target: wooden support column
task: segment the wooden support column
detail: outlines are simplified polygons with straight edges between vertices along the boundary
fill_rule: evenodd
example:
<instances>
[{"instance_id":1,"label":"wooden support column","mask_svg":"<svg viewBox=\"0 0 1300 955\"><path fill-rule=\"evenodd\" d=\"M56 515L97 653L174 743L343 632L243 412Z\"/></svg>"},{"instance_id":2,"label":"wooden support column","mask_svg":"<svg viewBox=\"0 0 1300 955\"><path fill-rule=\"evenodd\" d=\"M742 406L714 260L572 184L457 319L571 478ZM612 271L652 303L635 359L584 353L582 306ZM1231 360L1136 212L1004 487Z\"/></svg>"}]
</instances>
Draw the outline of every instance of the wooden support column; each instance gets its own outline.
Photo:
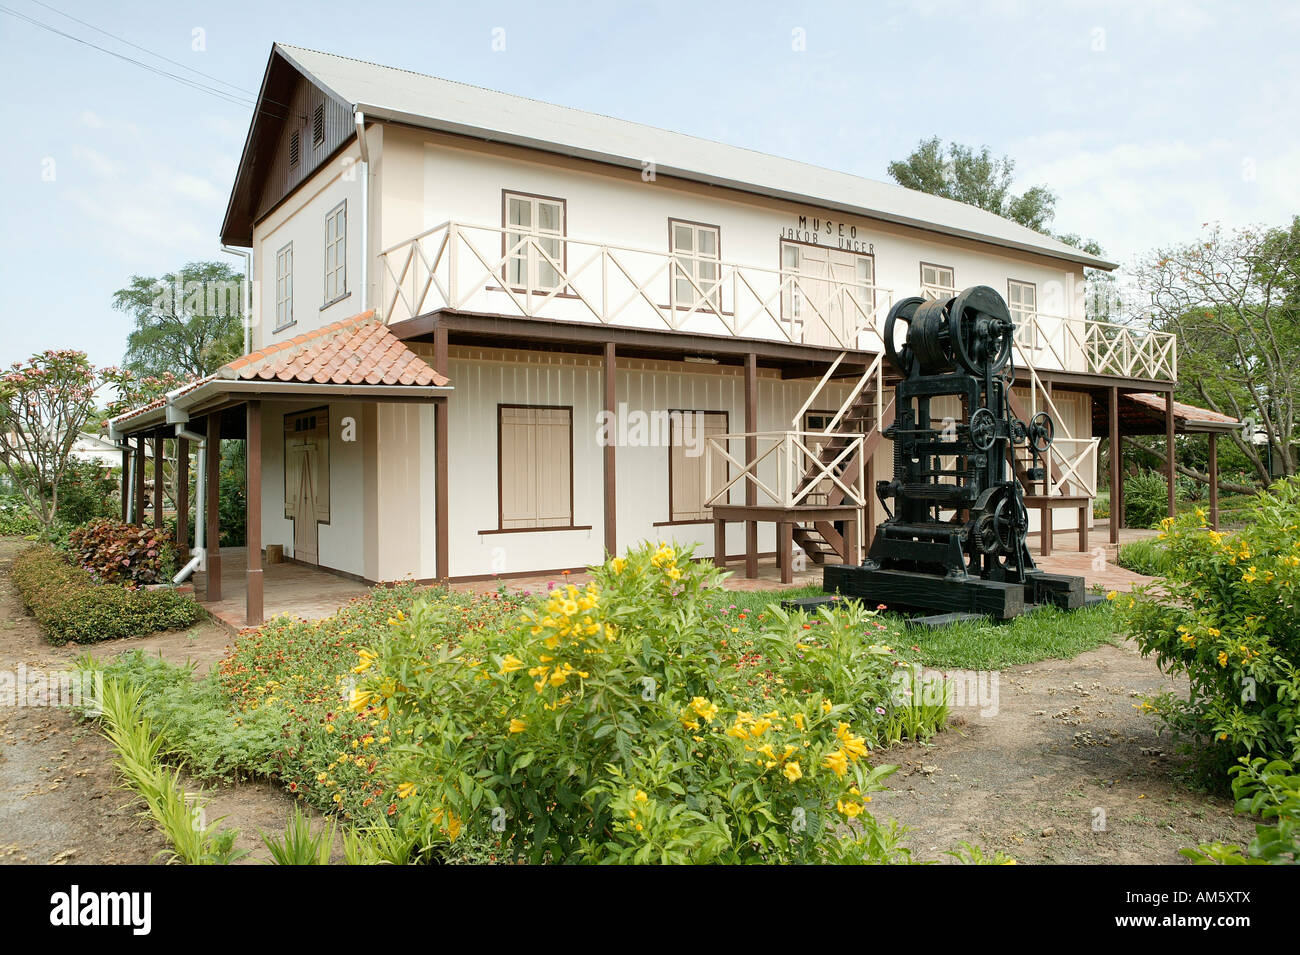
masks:
<instances>
[{"instance_id":1,"label":"wooden support column","mask_svg":"<svg viewBox=\"0 0 1300 955\"><path fill-rule=\"evenodd\" d=\"M618 552L616 521L617 514L616 501L616 450L614 441L607 432L607 439L603 451L604 527L604 548L609 556L616 556ZM612 341L605 343L603 365L604 409L609 415L608 420L613 420L617 410L616 365L615 345Z\"/></svg>"},{"instance_id":2,"label":"wooden support column","mask_svg":"<svg viewBox=\"0 0 1300 955\"><path fill-rule=\"evenodd\" d=\"M449 558L449 462L448 405L446 397L435 400L435 569L438 580L446 580L450 577ZM444 376L448 376L449 356L448 330L440 323L434 330L434 345L433 370Z\"/></svg>"},{"instance_id":3,"label":"wooden support column","mask_svg":"<svg viewBox=\"0 0 1300 955\"><path fill-rule=\"evenodd\" d=\"M131 491L130 480L131 451L126 439L123 439L121 454L121 469L120 485L121 507L121 519L124 524L127 520L129 515L130 495Z\"/></svg>"},{"instance_id":4,"label":"wooden support column","mask_svg":"<svg viewBox=\"0 0 1300 955\"><path fill-rule=\"evenodd\" d=\"M1210 522L1213 528L1217 530L1219 525L1218 472L1217 432L1209 432L1208 437L1209 446L1208 450Z\"/></svg>"},{"instance_id":5,"label":"wooden support column","mask_svg":"<svg viewBox=\"0 0 1300 955\"><path fill-rule=\"evenodd\" d=\"M713 522L714 526L714 552L713 562L717 567L725 569L726 563L726 541L725 520L715 518Z\"/></svg>"},{"instance_id":6,"label":"wooden support column","mask_svg":"<svg viewBox=\"0 0 1300 955\"><path fill-rule=\"evenodd\" d=\"M1175 421L1173 411L1172 388L1166 395L1165 419L1167 448L1166 472L1168 491L1168 517L1174 517L1176 510L1176 498Z\"/></svg>"},{"instance_id":7,"label":"wooden support column","mask_svg":"<svg viewBox=\"0 0 1300 955\"><path fill-rule=\"evenodd\" d=\"M264 620L264 588L262 562L262 429L260 399L246 402L246 546L247 558L246 581L246 626L259 626Z\"/></svg>"},{"instance_id":8,"label":"wooden support column","mask_svg":"<svg viewBox=\"0 0 1300 955\"><path fill-rule=\"evenodd\" d=\"M1108 411L1110 458L1110 499L1109 538L1111 543L1118 543L1123 504L1122 497L1121 440L1119 429L1118 388L1113 385L1109 390L1109 406Z\"/></svg>"},{"instance_id":9,"label":"wooden support column","mask_svg":"<svg viewBox=\"0 0 1300 955\"><path fill-rule=\"evenodd\" d=\"M874 517L875 488L874 469L874 451L865 463L865 483L864 494L866 498L866 504L864 508L863 533L863 550L868 553L873 543L875 530ZM855 563L861 563L863 555L860 551L858 559Z\"/></svg>"},{"instance_id":10,"label":"wooden support column","mask_svg":"<svg viewBox=\"0 0 1300 955\"><path fill-rule=\"evenodd\" d=\"M205 498L206 600L210 602L221 601L221 560L219 544L219 502L220 498L219 487L221 455L220 440L220 412L211 412L207 418L207 426L205 482Z\"/></svg>"},{"instance_id":11,"label":"wooden support column","mask_svg":"<svg viewBox=\"0 0 1300 955\"><path fill-rule=\"evenodd\" d=\"M758 431L757 386L757 355L751 352L745 355L744 391L745 409L745 433L752 435ZM749 519L745 524L745 557L746 577L755 579L758 575L758 522ZM746 466L758 456L758 438L750 436L745 439ZM745 488L745 503L749 506L757 505L757 488L753 481L747 480Z\"/></svg>"},{"instance_id":12,"label":"wooden support column","mask_svg":"<svg viewBox=\"0 0 1300 955\"><path fill-rule=\"evenodd\" d=\"M134 501L132 519L137 526L143 526L145 519L144 515L145 507L144 477L145 469L145 443L146 439L142 434L136 437L134 476Z\"/></svg>"},{"instance_id":13,"label":"wooden support column","mask_svg":"<svg viewBox=\"0 0 1300 955\"><path fill-rule=\"evenodd\" d=\"M163 492L165 481L164 471L165 457L165 439L162 432L158 431L154 433L153 442L154 459L153 474L153 521L155 529L161 529L163 525Z\"/></svg>"},{"instance_id":14,"label":"wooden support column","mask_svg":"<svg viewBox=\"0 0 1300 955\"><path fill-rule=\"evenodd\" d=\"M187 553L189 546L189 441L183 437L178 437L176 443L177 454L176 473L177 490L176 497L177 514L176 533L176 545L182 554Z\"/></svg>"},{"instance_id":15,"label":"wooden support column","mask_svg":"<svg viewBox=\"0 0 1300 955\"><path fill-rule=\"evenodd\" d=\"M792 560L792 542L793 521L780 521L776 523L777 546L777 560L781 583L791 583L793 579Z\"/></svg>"}]
</instances>

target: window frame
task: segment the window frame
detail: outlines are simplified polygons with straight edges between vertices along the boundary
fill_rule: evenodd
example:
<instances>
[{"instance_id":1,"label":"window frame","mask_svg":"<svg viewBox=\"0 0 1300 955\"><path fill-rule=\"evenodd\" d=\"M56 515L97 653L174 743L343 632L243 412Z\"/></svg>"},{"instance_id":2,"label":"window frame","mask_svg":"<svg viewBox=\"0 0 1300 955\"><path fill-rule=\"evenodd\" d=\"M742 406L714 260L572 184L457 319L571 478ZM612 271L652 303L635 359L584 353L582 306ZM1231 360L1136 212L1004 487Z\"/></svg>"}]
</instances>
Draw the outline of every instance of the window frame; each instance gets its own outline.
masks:
<instances>
[{"instance_id":1,"label":"window frame","mask_svg":"<svg viewBox=\"0 0 1300 955\"><path fill-rule=\"evenodd\" d=\"M726 410L710 409L678 409L668 410L669 427L667 463L668 481L668 520L654 526L697 524L711 523L712 517L677 517L673 491L674 485L673 452L675 431L681 424L685 415L721 415L723 420L723 435L730 433L730 412ZM730 467L724 464L728 471L723 481L730 479ZM709 489L705 488L703 500L708 500ZM704 455L708 453L706 445Z\"/></svg>"},{"instance_id":2,"label":"window frame","mask_svg":"<svg viewBox=\"0 0 1300 955\"><path fill-rule=\"evenodd\" d=\"M950 297L956 294L955 267L921 261L919 266L921 297L928 300ZM943 286L936 283L926 283L925 278L925 271L928 268L946 272L950 275L951 286ZM944 292L949 294L943 296L936 294L928 296L929 292Z\"/></svg>"},{"instance_id":3,"label":"window frame","mask_svg":"<svg viewBox=\"0 0 1300 955\"><path fill-rule=\"evenodd\" d=\"M497 421L497 470L498 514L497 527L493 530L480 531L480 534L501 533L518 533L571 530L591 530L590 526L580 528L574 525L575 496L574 491L574 406L512 403L498 403L496 415ZM506 409L566 411L568 415L569 425L569 441L568 524L509 528L504 526L504 413Z\"/></svg>"},{"instance_id":4,"label":"window frame","mask_svg":"<svg viewBox=\"0 0 1300 955\"><path fill-rule=\"evenodd\" d=\"M275 323L272 333L277 333L295 324L293 313L293 241L291 240L276 251L275 286ZM282 273L281 266L287 255L288 269ZM286 318L281 320L281 305L287 306L285 310ZM287 288L287 294L282 296L282 288Z\"/></svg>"},{"instance_id":5,"label":"window frame","mask_svg":"<svg viewBox=\"0 0 1300 955\"><path fill-rule=\"evenodd\" d=\"M501 246L502 264L500 277L503 288L519 294L562 295L567 292L567 283L563 281L568 271L567 255L568 223L567 198L537 194L511 189L502 189L502 227ZM559 240L560 252L557 258L563 274L559 284L550 288L542 287L536 283L539 262L546 265L531 244L527 250L527 274L524 286L510 282L510 269L513 257L509 253L511 232L526 233L534 237L553 237ZM535 223L538 202L559 205L562 228L557 232L543 232L531 223L528 227L513 226L509 221L509 203L512 198L530 201L533 213L531 222Z\"/></svg>"},{"instance_id":6,"label":"window frame","mask_svg":"<svg viewBox=\"0 0 1300 955\"><path fill-rule=\"evenodd\" d=\"M721 291L721 225L684 219L668 217L668 252L674 263L669 275L669 297L670 309L679 310L722 313ZM698 265L703 262L711 262L717 271L713 281L714 287L702 298L694 287L690 287L691 301L687 303L678 301L677 290L679 257L690 264L690 277L697 286L704 287L704 282L700 279ZM678 252L676 248L676 229L679 225L691 229L693 243L698 250L698 236L701 230L713 232L715 241L715 255L702 257L695 249L689 252Z\"/></svg>"},{"instance_id":7,"label":"window frame","mask_svg":"<svg viewBox=\"0 0 1300 955\"><path fill-rule=\"evenodd\" d=\"M1016 326L1015 333L1016 338L1023 347L1032 348L1039 348L1037 331L1038 331L1037 287L1036 283L1008 278L1007 283L1007 299L1008 309ZM1012 303L1012 291L1013 287L1019 287L1022 295L1024 289L1029 289L1033 297L1033 304L1031 309L1025 309L1023 302L1018 305ZM1033 320L1026 325L1022 325L1017 319L1017 314L1030 314ZM1021 336L1022 329L1027 330L1028 334Z\"/></svg>"},{"instance_id":8,"label":"window frame","mask_svg":"<svg viewBox=\"0 0 1300 955\"><path fill-rule=\"evenodd\" d=\"M322 310L348 297L350 293L347 282L347 202L346 197L327 213L325 219L325 243L323 265L323 299ZM340 254L333 270L329 269L329 257L331 249L331 241L329 233L330 223L336 220L341 214L343 222L343 230L335 235L333 245L338 249ZM332 275L341 275L335 295L330 296L330 281Z\"/></svg>"}]
</instances>

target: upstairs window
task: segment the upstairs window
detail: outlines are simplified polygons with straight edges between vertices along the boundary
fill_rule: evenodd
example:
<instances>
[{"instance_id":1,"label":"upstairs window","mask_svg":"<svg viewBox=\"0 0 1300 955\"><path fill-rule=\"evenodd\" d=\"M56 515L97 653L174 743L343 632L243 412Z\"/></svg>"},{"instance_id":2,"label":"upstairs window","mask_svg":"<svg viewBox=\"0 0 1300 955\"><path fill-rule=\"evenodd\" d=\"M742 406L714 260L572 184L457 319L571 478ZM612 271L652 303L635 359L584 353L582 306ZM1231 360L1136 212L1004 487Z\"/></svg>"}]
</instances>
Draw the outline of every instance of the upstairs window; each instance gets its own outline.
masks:
<instances>
[{"instance_id":1,"label":"upstairs window","mask_svg":"<svg viewBox=\"0 0 1300 955\"><path fill-rule=\"evenodd\" d=\"M325 223L324 300L326 305L341 299L347 294L346 279L346 200L336 207L327 215Z\"/></svg>"},{"instance_id":2,"label":"upstairs window","mask_svg":"<svg viewBox=\"0 0 1300 955\"><path fill-rule=\"evenodd\" d=\"M504 229L505 283L512 289L521 291L550 292L559 287L564 264L565 204L563 199L507 193L504 197Z\"/></svg>"},{"instance_id":3,"label":"upstairs window","mask_svg":"<svg viewBox=\"0 0 1300 955\"><path fill-rule=\"evenodd\" d=\"M952 267L930 264L921 262L921 296L927 300L949 298L956 295L954 271Z\"/></svg>"},{"instance_id":4,"label":"upstairs window","mask_svg":"<svg viewBox=\"0 0 1300 955\"><path fill-rule=\"evenodd\" d=\"M275 329L277 331L293 324L292 294L293 288L293 247L291 241L276 253L276 288Z\"/></svg>"},{"instance_id":5,"label":"upstairs window","mask_svg":"<svg viewBox=\"0 0 1300 955\"><path fill-rule=\"evenodd\" d=\"M720 310L719 269L720 229L716 226L670 219L670 251L674 258L674 277L672 285L672 304L674 308L698 306Z\"/></svg>"},{"instance_id":6,"label":"upstairs window","mask_svg":"<svg viewBox=\"0 0 1300 955\"><path fill-rule=\"evenodd\" d=\"M1012 319L1016 327L1016 339L1023 347L1037 347L1037 331L1036 288L1035 284L1016 280L1008 280L1008 303Z\"/></svg>"}]
</instances>

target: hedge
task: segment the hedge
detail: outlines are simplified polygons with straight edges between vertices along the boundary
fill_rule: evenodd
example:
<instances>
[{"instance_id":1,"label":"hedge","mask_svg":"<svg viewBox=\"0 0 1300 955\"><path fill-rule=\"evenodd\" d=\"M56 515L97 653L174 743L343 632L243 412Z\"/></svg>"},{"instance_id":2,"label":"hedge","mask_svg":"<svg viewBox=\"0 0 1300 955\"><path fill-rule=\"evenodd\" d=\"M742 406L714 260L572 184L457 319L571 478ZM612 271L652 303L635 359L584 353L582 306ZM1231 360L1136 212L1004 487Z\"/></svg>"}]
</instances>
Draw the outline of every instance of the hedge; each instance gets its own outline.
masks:
<instances>
[{"instance_id":1,"label":"hedge","mask_svg":"<svg viewBox=\"0 0 1300 955\"><path fill-rule=\"evenodd\" d=\"M170 589L136 590L113 584L98 584L88 572L71 564L61 553L46 545L37 545L23 551L14 559L11 576L27 610L32 613L52 644L87 643L190 627L205 617L205 610L190 597Z\"/></svg>"}]
</instances>

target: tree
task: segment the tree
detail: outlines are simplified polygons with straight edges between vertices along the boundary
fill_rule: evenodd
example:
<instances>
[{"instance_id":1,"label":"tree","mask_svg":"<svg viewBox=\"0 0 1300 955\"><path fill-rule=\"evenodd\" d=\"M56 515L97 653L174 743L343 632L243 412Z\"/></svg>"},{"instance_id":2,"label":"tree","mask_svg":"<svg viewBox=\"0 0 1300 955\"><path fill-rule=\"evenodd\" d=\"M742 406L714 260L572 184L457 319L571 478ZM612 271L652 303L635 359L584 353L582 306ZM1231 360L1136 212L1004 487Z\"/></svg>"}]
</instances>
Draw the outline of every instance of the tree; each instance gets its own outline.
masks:
<instances>
[{"instance_id":1,"label":"tree","mask_svg":"<svg viewBox=\"0 0 1300 955\"><path fill-rule=\"evenodd\" d=\"M156 278L134 275L129 286L114 293L113 307L132 316L135 326L128 338L124 363L129 370L142 376L160 376L168 372L183 377L207 375L242 352L242 274L219 262L192 262L179 271Z\"/></svg>"},{"instance_id":2,"label":"tree","mask_svg":"<svg viewBox=\"0 0 1300 955\"><path fill-rule=\"evenodd\" d=\"M905 187L969 204L1012 220L1045 234L1054 215L1056 195L1045 186L1034 186L1018 197L1010 192L1016 162L1008 156L994 158L986 145L978 151L953 141L946 148L936 136L921 142L905 160L889 162L888 172L897 183Z\"/></svg>"},{"instance_id":3,"label":"tree","mask_svg":"<svg viewBox=\"0 0 1300 955\"><path fill-rule=\"evenodd\" d=\"M59 488L68 469L72 446L95 412L95 392L101 380L83 352L71 350L47 350L22 363L15 363L0 376L0 463L48 535L59 513Z\"/></svg>"},{"instance_id":4,"label":"tree","mask_svg":"<svg viewBox=\"0 0 1300 955\"><path fill-rule=\"evenodd\" d=\"M1300 220L1296 216L1287 228L1246 227L1230 231L1208 224L1201 240L1154 251L1139 264L1135 279L1144 299L1137 309L1158 328L1175 333L1178 339L1180 392L1221 413L1252 422L1266 436L1274 462L1286 476L1296 474L1295 419L1300 387ZM1251 463L1261 483L1272 480L1264 454L1239 432L1230 432L1231 441Z\"/></svg>"}]
</instances>

